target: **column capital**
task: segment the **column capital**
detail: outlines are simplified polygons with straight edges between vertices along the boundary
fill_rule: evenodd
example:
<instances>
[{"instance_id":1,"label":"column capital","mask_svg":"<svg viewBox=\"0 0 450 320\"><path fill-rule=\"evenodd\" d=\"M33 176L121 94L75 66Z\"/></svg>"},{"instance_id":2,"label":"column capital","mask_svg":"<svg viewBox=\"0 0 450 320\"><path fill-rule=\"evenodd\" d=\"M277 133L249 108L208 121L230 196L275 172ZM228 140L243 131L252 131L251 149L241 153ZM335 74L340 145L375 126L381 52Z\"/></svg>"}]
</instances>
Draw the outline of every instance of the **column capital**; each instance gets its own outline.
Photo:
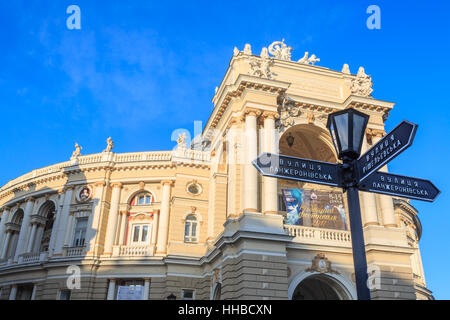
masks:
<instances>
[{"instance_id":1,"label":"column capital","mask_svg":"<svg viewBox=\"0 0 450 320\"><path fill-rule=\"evenodd\" d=\"M232 116L234 117L231 117L227 125L227 129L228 129L232 126L234 125L238 125L244 121L243 117L236 116Z\"/></svg>"},{"instance_id":2,"label":"column capital","mask_svg":"<svg viewBox=\"0 0 450 320\"><path fill-rule=\"evenodd\" d=\"M28 202L34 202L36 199L35 198L30 196L30 197L25 198L25 201Z\"/></svg>"},{"instance_id":3,"label":"column capital","mask_svg":"<svg viewBox=\"0 0 450 320\"><path fill-rule=\"evenodd\" d=\"M173 186L174 185L174 181L172 180L161 180L161 184L164 186L165 185Z\"/></svg>"},{"instance_id":4,"label":"column capital","mask_svg":"<svg viewBox=\"0 0 450 320\"><path fill-rule=\"evenodd\" d=\"M2 206L0 209L0 212L3 213L5 211L10 211L11 208L10 207L5 205L6 206Z\"/></svg>"},{"instance_id":5,"label":"column capital","mask_svg":"<svg viewBox=\"0 0 450 320\"><path fill-rule=\"evenodd\" d=\"M94 183L94 186L97 187L102 187L106 185L106 182L104 181L98 181Z\"/></svg>"},{"instance_id":6,"label":"column capital","mask_svg":"<svg viewBox=\"0 0 450 320\"><path fill-rule=\"evenodd\" d=\"M72 185L68 185L63 188L63 192L70 191L68 190L72 190L76 187Z\"/></svg>"},{"instance_id":7,"label":"column capital","mask_svg":"<svg viewBox=\"0 0 450 320\"><path fill-rule=\"evenodd\" d=\"M277 113L279 112L271 111L264 111L260 117L263 122L266 119L270 119L274 120L279 118L281 116Z\"/></svg>"},{"instance_id":8,"label":"column capital","mask_svg":"<svg viewBox=\"0 0 450 320\"><path fill-rule=\"evenodd\" d=\"M115 182L110 184L111 188L122 188L123 186L124 185L120 182Z\"/></svg>"},{"instance_id":9,"label":"column capital","mask_svg":"<svg viewBox=\"0 0 450 320\"><path fill-rule=\"evenodd\" d=\"M384 130L379 129L367 128L366 131L366 135L368 142L369 146L373 144L373 138L381 138L386 134Z\"/></svg>"},{"instance_id":10,"label":"column capital","mask_svg":"<svg viewBox=\"0 0 450 320\"><path fill-rule=\"evenodd\" d=\"M253 116L257 117L261 115L262 111L258 109L254 108L246 108L243 112L241 118L242 122L248 116Z\"/></svg>"}]
</instances>

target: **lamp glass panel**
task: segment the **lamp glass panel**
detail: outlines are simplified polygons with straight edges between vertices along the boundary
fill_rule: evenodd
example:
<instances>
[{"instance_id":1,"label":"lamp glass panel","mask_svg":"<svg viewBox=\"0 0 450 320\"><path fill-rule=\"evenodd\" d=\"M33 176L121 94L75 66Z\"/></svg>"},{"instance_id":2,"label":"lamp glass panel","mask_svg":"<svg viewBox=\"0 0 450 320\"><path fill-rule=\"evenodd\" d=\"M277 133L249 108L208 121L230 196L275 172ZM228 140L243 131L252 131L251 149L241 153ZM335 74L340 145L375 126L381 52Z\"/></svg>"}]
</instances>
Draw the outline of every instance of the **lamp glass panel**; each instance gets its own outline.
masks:
<instances>
[{"instance_id":1,"label":"lamp glass panel","mask_svg":"<svg viewBox=\"0 0 450 320\"><path fill-rule=\"evenodd\" d=\"M357 114L353 114L353 148L356 153L360 153L361 140L363 136L365 128L364 127L365 122L365 118Z\"/></svg>"},{"instance_id":2,"label":"lamp glass panel","mask_svg":"<svg viewBox=\"0 0 450 320\"><path fill-rule=\"evenodd\" d=\"M336 128L341 147L341 150L338 151L342 152L348 150L348 115L347 113L335 116L335 120Z\"/></svg>"},{"instance_id":3,"label":"lamp glass panel","mask_svg":"<svg viewBox=\"0 0 450 320\"><path fill-rule=\"evenodd\" d=\"M332 138L335 149L338 154L339 152L338 145L336 139L336 135L334 125L332 121L331 120L330 128L329 128Z\"/></svg>"}]
</instances>

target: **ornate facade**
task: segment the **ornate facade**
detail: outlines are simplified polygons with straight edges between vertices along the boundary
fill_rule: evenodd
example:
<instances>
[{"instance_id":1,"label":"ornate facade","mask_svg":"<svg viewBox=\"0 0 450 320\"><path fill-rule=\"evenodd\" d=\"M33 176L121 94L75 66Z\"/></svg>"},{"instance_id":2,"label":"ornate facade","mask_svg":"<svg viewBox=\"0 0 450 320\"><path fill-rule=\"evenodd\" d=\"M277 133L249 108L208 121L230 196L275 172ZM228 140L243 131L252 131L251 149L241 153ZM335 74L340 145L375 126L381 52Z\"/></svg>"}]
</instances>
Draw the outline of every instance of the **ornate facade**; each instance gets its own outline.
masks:
<instances>
[{"instance_id":1,"label":"ornate facade","mask_svg":"<svg viewBox=\"0 0 450 320\"><path fill-rule=\"evenodd\" d=\"M186 299L356 299L349 228L337 229L288 223L282 190L297 189L338 193L343 191L335 188L261 177L250 162L262 152L270 152L330 162L338 162L326 125L328 113L351 107L371 115L363 147L366 151L384 135L384 123L395 104L372 98L372 80L361 66L357 74L351 74L348 64L339 72L315 65L320 59L306 52L299 61L291 61L291 49L281 41L262 49L261 55L253 55L250 44L242 51L235 49L225 75L213 98L214 108L202 134L200 143L189 146L181 134L175 150L114 154L112 139L108 138L106 150L96 154L82 155L78 143L70 160L30 172L9 182L0 189L0 299L165 299L170 295ZM426 286L419 248L421 226L416 210L407 200L360 192L372 299L433 299Z\"/></svg>"}]
</instances>

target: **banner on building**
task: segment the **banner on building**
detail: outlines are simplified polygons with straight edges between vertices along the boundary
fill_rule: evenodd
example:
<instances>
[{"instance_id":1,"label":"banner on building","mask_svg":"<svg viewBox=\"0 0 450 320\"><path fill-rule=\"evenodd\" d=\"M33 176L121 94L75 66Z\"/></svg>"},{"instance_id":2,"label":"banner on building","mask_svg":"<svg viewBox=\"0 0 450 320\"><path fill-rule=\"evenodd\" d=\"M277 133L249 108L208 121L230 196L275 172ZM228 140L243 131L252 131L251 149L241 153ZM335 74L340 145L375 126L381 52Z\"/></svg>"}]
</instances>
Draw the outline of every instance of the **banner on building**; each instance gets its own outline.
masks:
<instances>
[{"instance_id":1,"label":"banner on building","mask_svg":"<svg viewBox=\"0 0 450 320\"><path fill-rule=\"evenodd\" d=\"M128 286L118 286L117 299L118 300L141 300L143 299L144 291L144 286L138 285L130 285Z\"/></svg>"},{"instance_id":2,"label":"banner on building","mask_svg":"<svg viewBox=\"0 0 450 320\"><path fill-rule=\"evenodd\" d=\"M286 219L286 224L322 228L343 230L347 230L347 220L343 197L343 193L321 191L305 189L283 189L282 192L287 214Z\"/></svg>"}]
</instances>

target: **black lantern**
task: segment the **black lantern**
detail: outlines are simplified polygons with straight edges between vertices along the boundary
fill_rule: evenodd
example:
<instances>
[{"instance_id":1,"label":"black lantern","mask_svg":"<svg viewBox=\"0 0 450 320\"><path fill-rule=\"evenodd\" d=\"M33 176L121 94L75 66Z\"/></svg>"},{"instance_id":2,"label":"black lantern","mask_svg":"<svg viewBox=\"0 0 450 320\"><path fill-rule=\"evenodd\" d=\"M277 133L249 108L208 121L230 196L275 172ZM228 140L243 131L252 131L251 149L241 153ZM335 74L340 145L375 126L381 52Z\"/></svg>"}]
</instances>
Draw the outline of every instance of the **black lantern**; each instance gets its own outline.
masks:
<instances>
[{"instance_id":1,"label":"black lantern","mask_svg":"<svg viewBox=\"0 0 450 320\"><path fill-rule=\"evenodd\" d=\"M337 152L338 152L338 158L342 160L352 160L357 159L360 155L365 131L369 117L367 114L357 111L351 108L333 113L328 116L327 128L329 129Z\"/></svg>"},{"instance_id":2,"label":"black lantern","mask_svg":"<svg viewBox=\"0 0 450 320\"><path fill-rule=\"evenodd\" d=\"M292 147L294 143L295 138L293 137L291 133L289 133L289 134L286 138L286 140L288 144L289 147Z\"/></svg>"}]
</instances>

